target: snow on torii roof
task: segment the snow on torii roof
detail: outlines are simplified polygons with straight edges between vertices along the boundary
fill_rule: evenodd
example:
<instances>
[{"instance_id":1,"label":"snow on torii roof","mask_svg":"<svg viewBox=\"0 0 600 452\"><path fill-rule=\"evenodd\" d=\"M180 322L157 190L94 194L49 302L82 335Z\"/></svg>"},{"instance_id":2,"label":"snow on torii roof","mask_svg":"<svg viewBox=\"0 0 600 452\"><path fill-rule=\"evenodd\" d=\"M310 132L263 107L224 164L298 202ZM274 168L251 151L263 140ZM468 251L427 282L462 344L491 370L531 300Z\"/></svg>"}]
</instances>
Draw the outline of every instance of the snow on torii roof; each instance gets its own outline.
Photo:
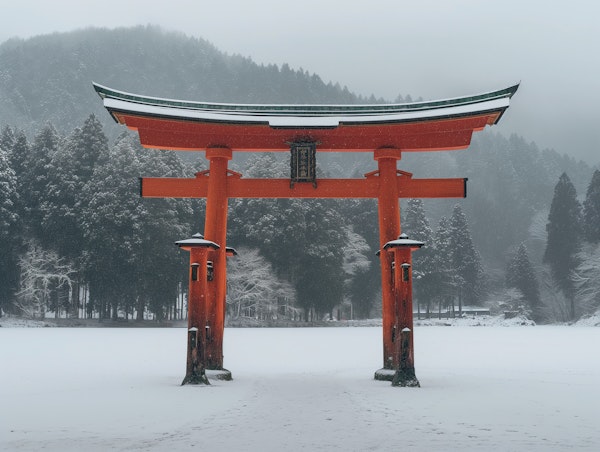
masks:
<instances>
[{"instance_id":1,"label":"snow on torii roof","mask_svg":"<svg viewBox=\"0 0 600 452\"><path fill-rule=\"evenodd\" d=\"M472 132L497 123L509 104L509 100L518 88L518 84L508 88L472 96L433 101L395 104L351 105L258 104L233 104L185 101L143 96L119 91L94 83L94 88L103 100L104 106L116 121L138 131L143 146L187 150L201 150L210 147L226 146L236 150L289 150L289 143L295 141L314 141L318 143L318 150L351 151L373 150L382 147L393 147L407 151L454 149L468 147Z\"/></svg>"}]
</instances>

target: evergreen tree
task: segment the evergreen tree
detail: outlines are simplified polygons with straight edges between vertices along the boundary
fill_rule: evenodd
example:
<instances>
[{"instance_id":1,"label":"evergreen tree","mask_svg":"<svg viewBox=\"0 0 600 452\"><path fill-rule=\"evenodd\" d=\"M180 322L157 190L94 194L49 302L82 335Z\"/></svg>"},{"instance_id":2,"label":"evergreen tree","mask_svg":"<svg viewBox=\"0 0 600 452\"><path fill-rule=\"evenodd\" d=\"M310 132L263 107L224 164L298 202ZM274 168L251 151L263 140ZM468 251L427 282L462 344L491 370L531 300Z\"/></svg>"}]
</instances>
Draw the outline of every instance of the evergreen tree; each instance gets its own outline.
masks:
<instances>
[{"instance_id":1,"label":"evergreen tree","mask_svg":"<svg viewBox=\"0 0 600 452\"><path fill-rule=\"evenodd\" d=\"M366 271L357 272L352 278L348 291L352 304L354 318L366 318L373 313L373 307L381 304L381 297L380 293L381 281L380 264L376 252L380 248L378 232L378 223L377 202L372 199L347 199L338 201L340 212L348 225L352 228L353 232L363 238L369 251L365 250L365 255L370 264Z\"/></svg>"},{"instance_id":2,"label":"evergreen tree","mask_svg":"<svg viewBox=\"0 0 600 452\"><path fill-rule=\"evenodd\" d=\"M346 237L342 218L337 209L335 201L329 200L304 200L303 208L304 223L301 228L303 247L296 249L300 252L295 264L295 285L299 305L307 311L313 308L318 318L327 313L332 313L333 307L341 303L343 299L344 282L343 261L343 253Z\"/></svg>"},{"instance_id":3,"label":"evergreen tree","mask_svg":"<svg viewBox=\"0 0 600 452\"><path fill-rule=\"evenodd\" d=\"M425 243L424 247L413 253L413 288L418 307L420 313L420 306L423 301L428 305L427 309L430 309L429 303L432 295L430 290L432 281L431 274L434 265L432 261L434 256L433 232L424 211L422 199L409 199L405 210L403 222L402 231L407 234L409 238L420 241Z\"/></svg>"},{"instance_id":4,"label":"evergreen tree","mask_svg":"<svg viewBox=\"0 0 600 452\"><path fill-rule=\"evenodd\" d=\"M77 128L53 154L47 166L46 187L40 207L42 215L42 228L45 237L49 239L61 256L73 259L80 257L81 251L84 247L84 243L81 219L83 207L87 204L87 199L82 197L84 187L91 179L94 167L98 160L106 160L108 153L108 142L101 125L92 114L85 122L81 128Z\"/></svg>"},{"instance_id":5,"label":"evergreen tree","mask_svg":"<svg viewBox=\"0 0 600 452\"><path fill-rule=\"evenodd\" d=\"M578 264L577 254L581 248L582 236L581 205L577 199L576 190L567 174L563 173L556 184L546 227L548 234L548 239L543 261L549 264L552 276L570 303L570 314L573 320L575 316L575 290L573 278L573 273Z\"/></svg>"},{"instance_id":6,"label":"evergreen tree","mask_svg":"<svg viewBox=\"0 0 600 452\"><path fill-rule=\"evenodd\" d=\"M19 228L22 231L25 207L24 203L27 196L24 183L25 183L26 163L30 156L30 147L26 136L24 132L20 130L14 130L9 127L5 127L0 138L0 147L8 152L10 165L14 171L16 176L16 189L18 196L16 209L21 221Z\"/></svg>"},{"instance_id":7,"label":"evergreen tree","mask_svg":"<svg viewBox=\"0 0 600 452\"><path fill-rule=\"evenodd\" d=\"M450 220L451 226L451 234L450 238L452 261L452 268L454 272L454 283L456 287L459 305L459 311L461 311L463 303L472 304L476 304L480 301L483 294L484 288L483 268L479 254L475 248L471 235L467 219L458 203L454 208L452 216Z\"/></svg>"},{"instance_id":8,"label":"evergreen tree","mask_svg":"<svg viewBox=\"0 0 600 452\"><path fill-rule=\"evenodd\" d=\"M586 198L583 204L583 219L585 238L591 243L600 243L600 170L595 170L590 183L587 189Z\"/></svg>"},{"instance_id":9,"label":"evergreen tree","mask_svg":"<svg viewBox=\"0 0 600 452\"><path fill-rule=\"evenodd\" d=\"M443 306L448 305L448 300L454 296L453 278L455 273L452 267L452 232L450 219L446 217L441 217L433 239L432 259L430 261L430 267L424 269L424 280L421 286L421 293L418 295L425 299L427 316L429 316L431 312L433 302L437 300L439 313Z\"/></svg>"},{"instance_id":10,"label":"evergreen tree","mask_svg":"<svg viewBox=\"0 0 600 452\"><path fill-rule=\"evenodd\" d=\"M369 302L372 295L370 292L371 287L365 283L365 278L369 276L372 262L369 256L373 254L371 248L363 237L355 232L352 225L344 228L346 235L346 243L343 250L343 269L345 274L344 289L345 297L351 304L351 318L364 318L368 316L371 305Z\"/></svg>"},{"instance_id":11,"label":"evergreen tree","mask_svg":"<svg viewBox=\"0 0 600 452\"><path fill-rule=\"evenodd\" d=\"M116 318L120 312L128 317L136 312L138 320L142 320L147 309L153 312L157 320L163 320L171 310L177 298L179 284L185 272L185 256L173 245L175 241L190 235L190 224L181 220L180 216L191 217L190 212L180 206L186 202L168 199L143 199L139 197L139 175L168 176L183 169L180 163L176 169L169 166L175 162L168 153L150 151L136 152L139 148L130 135L124 134L109 151L108 158L97 161L92 176L84 188L82 196L87 202L83 209L82 220L85 248L85 261L86 279L89 284L91 306L95 307L100 313L101 318Z\"/></svg>"},{"instance_id":12,"label":"evergreen tree","mask_svg":"<svg viewBox=\"0 0 600 452\"><path fill-rule=\"evenodd\" d=\"M31 231L34 237L46 242L47 238L44 233L44 213L41 207L47 198L48 183L52 175L52 168L51 163L61 144L62 140L55 128L51 124L47 124L35 137L28 156L24 160L24 168L22 176L23 179L21 196L23 200L24 210L24 221Z\"/></svg>"},{"instance_id":13,"label":"evergreen tree","mask_svg":"<svg viewBox=\"0 0 600 452\"><path fill-rule=\"evenodd\" d=\"M16 288L18 279L17 258L17 248L15 245L19 218L17 210L17 181L15 173L11 166L8 152L4 148L0 147L0 257L0 300L0 317L2 316L2 312L8 305Z\"/></svg>"},{"instance_id":14,"label":"evergreen tree","mask_svg":"<svg viewBox=\"0 0 600 452\"><path fill-rule=\"evenodd\" d=\"M159 321L167 318L168 313L172 311L176 303L179 285L187 286L187 266L189 255L172 245L177 240L189 237L193 230L192 225L193 213L190 200L180 199L138 199L140 206L137 231L140 236L140 246L136 254L136 274L135 279L137 292L136 296L139 305L145 304L155 315L155 319ZM137 157L140 163L140 175L147 177L168 177L181 176L185 171L175 152L140 149L138 144ZM129 141L138 141L130 136Z\"/></svg>"},{"instance_id":15,"label":"evergreen tree","mask_svg":"<svg viewBox=\"0 0 600 452\"><path fill-rule=\"evenodd\" d=\"M539 322L542 318L540 292L538 281L533 266L530 261L527 249L524 243L521 243L517 251L507 267L506 274L506 282L508 287L515 288L520 291L528 305L533 320Z\"/></svg>"},{"instance_id":16,"label":"evergreen tree","mask_svg":"<svg viewBox=\"0 0 600 452\"><path fill-rule=\"evenodd\" d=\"M101 318L116 318L120 308L129 313L134 310L136 288L135 284L136 266L142 262L136 260L140 253L141 237L141 226L138 220L142 214L138 191L138 179L140 172L140 166L132 145L122 138L109 151L109 159L95 167L92 176L85 186L82 196L88 201L82 212L83 231L85 242L85 251L84 256L86 279L89 285L90 299L89 307L94 307L99 313ZM141 313L146 309L142 305Z\"/></svg>"}]
</instances>

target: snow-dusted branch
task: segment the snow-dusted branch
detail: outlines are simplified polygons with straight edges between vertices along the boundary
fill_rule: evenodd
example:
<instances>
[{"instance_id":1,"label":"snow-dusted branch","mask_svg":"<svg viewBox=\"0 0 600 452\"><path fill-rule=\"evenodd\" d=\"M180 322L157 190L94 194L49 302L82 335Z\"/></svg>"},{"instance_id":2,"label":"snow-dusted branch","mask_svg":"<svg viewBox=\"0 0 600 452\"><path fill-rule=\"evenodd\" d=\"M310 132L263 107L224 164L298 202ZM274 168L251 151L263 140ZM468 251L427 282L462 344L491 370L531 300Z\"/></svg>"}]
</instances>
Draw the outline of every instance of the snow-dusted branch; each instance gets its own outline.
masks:
<instances>
[{"instance_id":1,"label":"snow-dusted branch","mask_svg":"<svg viewBox=\"0 0 600 452\"><path fill-rule=\"evenodd\" d=\"M19 259L20 277L20 287L15 304L26 317L44 317L51 292L57 289L68 287L69 305L71 302L73 281L71 277L75 272L70 263L66 262L64 258L60 258L56 252L44 249L32 241L28 245L28 251Z\"/></svg>"},{"instance_id":2,"label":"snow-dusted branch","mask_svg":"<svg viewBox=\"0 0 600 452\"><path fill-rule=\"evenodd\" d=\"M297 310L294 306L295 292L290 284L277 278L269 262L259 254L258 249L240 249L238 256L228 262L228 293L227 297L228 311L233 318L248 317L265 320L273 320L279 318L289 318L295 316Z\"/></svg>"}]
</instances>

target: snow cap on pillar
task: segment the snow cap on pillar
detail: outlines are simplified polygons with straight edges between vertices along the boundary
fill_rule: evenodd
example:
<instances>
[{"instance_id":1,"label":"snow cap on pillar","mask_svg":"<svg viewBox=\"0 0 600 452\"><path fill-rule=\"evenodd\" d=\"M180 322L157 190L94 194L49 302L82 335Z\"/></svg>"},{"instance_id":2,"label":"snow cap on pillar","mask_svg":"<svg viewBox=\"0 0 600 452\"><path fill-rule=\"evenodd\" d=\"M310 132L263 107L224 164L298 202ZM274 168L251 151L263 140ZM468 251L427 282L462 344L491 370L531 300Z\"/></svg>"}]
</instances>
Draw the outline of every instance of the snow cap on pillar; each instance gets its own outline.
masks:
<instances>
[{"instance_id":1,"label":"snow cap on pillar","mask_svg":"<svg viewBox=\"0 0 600 452\"><path fill-rule=\"evenodd\" d=\"M418 249L422 247L425 243L415 240L409 239L405 233L402 233L398 239L390 241L385 244L383 248L386 250L389 248L402 247L408 247L412 249Z\"/></svg>"},{"instance_id":2,"label":"snow cap on pillar","mask_svg":"<svg viewBox=\"0 0 600 452\"><path fill-rule=\"evenodd\" d=\"M197 233L190 238L178 241L174 243L184 250L190 251L192 247L193 248L198 247L208 247L219 250L220 246L214 242L204 239L203 234Z\"/></svg>"}]
</instances>

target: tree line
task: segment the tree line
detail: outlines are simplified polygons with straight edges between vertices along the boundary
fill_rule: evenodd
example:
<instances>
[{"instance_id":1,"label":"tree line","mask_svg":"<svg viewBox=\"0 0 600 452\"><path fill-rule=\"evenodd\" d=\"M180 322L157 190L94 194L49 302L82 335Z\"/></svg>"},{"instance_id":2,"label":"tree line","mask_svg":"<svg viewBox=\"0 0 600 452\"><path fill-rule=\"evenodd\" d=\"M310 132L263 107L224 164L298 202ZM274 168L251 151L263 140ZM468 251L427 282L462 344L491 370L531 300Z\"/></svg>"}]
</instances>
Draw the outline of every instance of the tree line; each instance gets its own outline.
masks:
<instances>
[{"instance_id":1,"label":"tree line","mask_svg":"<svg viewBox=\"0 0 600 452\"><path fill-rule=\"evenodd\" d=\"M41 128L30 143L23 131L5 126L0 136L0 252L0 296L2 311L41 317L51 310L56 316L141 319L149 316L158 320L184 317L187 285L186 257L172 243L202 229L203 200L139 198L139 176L190 177L205 166L204 160L181 159L177 152L141 149L135 135L125 132L110 145L99 121L92 115L68 135L62 137L50 123ZM498 309L514 311L539 322L572 320L595 311L600 305L600 172L594 172L582 204L578 199L576 189L566 173L559 176L549 210L540 210L541 218L534 217L522 242L508 245L502 279L482 257L473 238L468 216L458 203L432 227L423 202L413 198L402 207L402 229L411 237L427 244L414 254L415 305L426 315L449 311L461 313L464 307L490 303ZM229 263L228 313L231 318L280 319L364 318L377 314L380 287L376 201L370 200L231 199L228 242L245 250ZM285 156L259 152L237 166L247 177L285 177L290 166ZM326 167L318 168L320 177L329 177Z\"/></svg>"},{"instance_id":2,"label":"tree line","mask_svg":"<svg viewBox=\"0 0 600 452\"><path fill-rule=\"evenodd\" d=\"M0 293L3 311L41 317L52 311L55 316L140 319L149 316L158 320L184 317L187 284L186 257L172 243L202 229L204 201L173 199L143 199L139 197L138 177L143 176L190 176L203 168L204 161L182 160L176 152L141 149L136 136L126 132L110 145L96 116L91 115L67 136L61 136L51 124L44 125L30 143L23 131L5 126L0 136L0 181L2 185L0 245L3 254ZM229 312L232 317L311 319L333 317L350 307L347 315L357 318L369 316L377 300L380 281L374 247L370 243L376 235L376 203L362 200L236 199L230 201L229 243L241 245L245 251L230 263ZM480 263L468 233L465 216L457 205L450 220L454 230L445 246L469 250L454 257L465 279L463 297L470 302L479 297ZM269 153L258 153L243 163L243 173L249 177L285 177L290 162ZM422 211L415 207L406 214L409 225L412 217L425 218ZM425 275L441 286L445 278Z\"/></svg>"}]
</instances>

